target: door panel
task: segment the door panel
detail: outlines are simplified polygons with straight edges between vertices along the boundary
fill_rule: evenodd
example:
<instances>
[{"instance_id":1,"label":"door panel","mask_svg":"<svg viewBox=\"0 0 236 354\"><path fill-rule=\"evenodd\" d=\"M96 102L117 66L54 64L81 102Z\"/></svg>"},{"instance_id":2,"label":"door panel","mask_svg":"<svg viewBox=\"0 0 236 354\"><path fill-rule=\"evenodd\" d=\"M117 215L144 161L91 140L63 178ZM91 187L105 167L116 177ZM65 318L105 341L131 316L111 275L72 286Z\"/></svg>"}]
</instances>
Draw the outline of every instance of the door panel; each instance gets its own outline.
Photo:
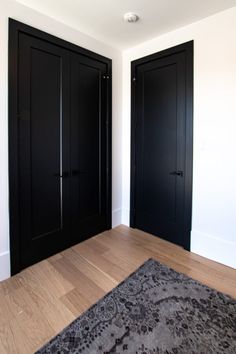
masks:
<instances>
[{"instance_id":1,"label":"door panel","mask_svg":"<svg viewBox=\"0 0 236 354\"><path fill-rule=\"evenodd\" d=\"M131 225L175 243L185 246L184 235L186 229L184 208L185 204L186 145L186 70L186 54L183 50L169 55L165 55L149 61L144 59L142 63L134 65L133 69L136 80L133 89L133 117L135 113L135 125L132 129L135 143L133 147L134 163L135 188L132 189L134 194L131 198L133 214L131 218Z\"/></svg>"},{"instance_id":2,"label":"door panel","mask_svg":"<svg viewBox=\"0 0 236 354\"><path fill-rule=\"evenodd\" d=\"M32 230L32 239L41 235L61 230L62 226L62 213L61 182L60 178L55 178L56 172L60 171L60 91L61 58L41 50L33 48L31 50L31 86L30 90L31 98L30 126L31 134L30 148L31 152L31 166Z\"/></svg>"},{"instance_id":3,"label":"door panel","mask_svg":"<svg viewBox=\"0 0 236 354\"><path fill-rule=\"evenodd\" d=\"M19 62L19 135L20 185L21 245L22 263L26 266L32 262L43 258L65 247L68 243L69 232L68 211L69 204L68 181L60 177L63 171L68 171L69 154L68 141L69 125L63 118L68 110L68 105L64 91L68 90L68 54L64 50L35 38L21 34L19 44L20 49Z\"/></svg>"},{"instance_id":4,"label":"door panel","mask_svg":"<svg viewBox=\"0 0 236 354\"><path fill-rule=\"evenodd\" d=\"M106 132L106 115L105 94L106 86L103 77L106 72L106 65L97 61L83 57L77 54L71 54L71 161L72 169L71 192L71 202L73 221L73 229L77 232L84 238L91 234L103 229L106 221L106 201L105 197L106 193L105 189L106 183L106 145L104 145Z\"/></svg>"}]
</instances>

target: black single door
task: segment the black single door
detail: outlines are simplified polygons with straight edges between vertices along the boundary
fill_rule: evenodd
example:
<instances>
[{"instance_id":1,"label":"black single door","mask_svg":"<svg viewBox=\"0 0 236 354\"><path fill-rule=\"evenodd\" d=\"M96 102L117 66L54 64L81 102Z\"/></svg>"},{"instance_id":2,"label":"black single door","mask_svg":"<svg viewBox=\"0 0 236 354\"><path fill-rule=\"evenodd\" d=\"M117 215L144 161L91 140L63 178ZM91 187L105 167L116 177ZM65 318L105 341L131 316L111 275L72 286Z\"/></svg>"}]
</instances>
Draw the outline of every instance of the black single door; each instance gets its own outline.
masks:
<instances>
[{"instance_id":1,"label":"black single door","mask_svg":"<svg viewBox=\"0 0 236 354\"><path fill-rule=\"evenodd\" d=\"M36 38L21 33L19 39L19 70L18 91L19 99L18 103L19 117L18 121L19 127L19 149L18 153L19 163L19 201L20 223L20 253L22 268L38 261L66 247L69 243L69 181L68 177L70 156L69 151L69 119L63 119L69 116L69 102L68 98L69 86L69 55L66 50Z\"/></svg>"},{"instance_id":2,"label":"black single door","mask_svg":"<svg viewBox=\"0 0 236 354\"><path fill-rule=\"evenodd\" d=\"M132 130L133 134L132 159L132 179L131 214L131 226L138 228L185 247L189 248L190 227L191 221L189 217L189 210L191 213L191 189L188 184L191 183L191 125L192 117L190 113L190 103L192 96L190 71L191 63L191 55L188 58L188 49L191 54L192 42L186 48L184 45L158 55L155 59L155 55L133 63L133 99Z\"/></svg>"},{"instance_id":3,"label":"black single door","mask_svg":"<svg viewBox=\"0 0 236 354\"><path fill-rule=\"evenodd\" d=\"M106 116L107 112L106 99L107 86L106 71L106 65L103 63L94 59L85 57L75 53L71 53L71 64L70 68L71 72L71 168L72 172L71 185L71 221L73 233L73 239L78 238L78 233L82 239L100 232L106 229L107 218L106 199L106 178L107 174L106 167Z\"/></svg>"}]
</instances>

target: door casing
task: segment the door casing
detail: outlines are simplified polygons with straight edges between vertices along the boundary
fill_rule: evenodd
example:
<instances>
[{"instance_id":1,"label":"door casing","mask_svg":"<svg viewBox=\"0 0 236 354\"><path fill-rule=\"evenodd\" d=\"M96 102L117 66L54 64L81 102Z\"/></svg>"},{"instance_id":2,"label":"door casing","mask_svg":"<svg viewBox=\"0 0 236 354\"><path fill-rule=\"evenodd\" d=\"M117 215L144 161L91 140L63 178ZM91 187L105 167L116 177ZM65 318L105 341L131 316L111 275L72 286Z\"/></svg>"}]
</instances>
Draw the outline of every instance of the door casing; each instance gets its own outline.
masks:
<instances>
[{"instance_id":1,"label":"door casing","mask_svg":"<svg viewBox=\"0 0 236 354\"><path fill-rule=\"evenodd\" d=\"M106 116L106 200L106 221L107 229L111 229L111 172L112 168L111 151L112 110L111 106L112 88L112 61L105 57L56 37L15 20L9 18L9 74L8 78L9 96L8 104L9 106L9 189L10 227L10 241L11 263L11 275L18 273L21 269L20 256L20 236L19 193L19 188L18 184L19 176L18 153L18 121L19 117L18 106L18 90L17 86L18 80L18 52L19 34L24 33L40 39L79 54L99 61L106 64L107 72L105 79L107 83Z\"/></svg>"},{"instance_id":2,"label":"door casing","mask_svg":"<svg viewBox=\"0 0 236 354\"><path fill-rule=\"evenodd\" d=\"M136 228L135 217L135 202L136 180L136 128L137 124L136 111L136 84L137 86L136 71L138 66L149 62L179 53L184 52L186 57L186 117L185 115L186 129L185 168L184 204L184 224L183 245L185 249L190 250L190 236L191 230L192 208L192 180L193 158L193 54L194 42L190 41L185 43L144 57L131 62L131 178L130 205L130 225L132 228Z\"/></svg>"}]
</instances>

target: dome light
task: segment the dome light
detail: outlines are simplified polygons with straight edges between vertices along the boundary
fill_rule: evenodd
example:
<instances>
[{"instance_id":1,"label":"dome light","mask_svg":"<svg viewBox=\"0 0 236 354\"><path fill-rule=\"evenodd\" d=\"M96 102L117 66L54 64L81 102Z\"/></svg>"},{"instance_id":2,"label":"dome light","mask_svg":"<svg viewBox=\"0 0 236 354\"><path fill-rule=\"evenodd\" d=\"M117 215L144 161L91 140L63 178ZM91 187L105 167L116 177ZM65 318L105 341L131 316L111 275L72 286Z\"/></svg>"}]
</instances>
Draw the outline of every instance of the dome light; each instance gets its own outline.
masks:
<instances>
[{"instance_id":1,"label":"dome light","mask_svg":"<svg viewBox=\"0 0 236 354\"><path fill-rule=\"evenodd\" d=\"M130 12L125 14L124 15L124 21L130 23L134 23L138 21L139 20L139 16L137 14Z\"/></svg>"}]
</instances>

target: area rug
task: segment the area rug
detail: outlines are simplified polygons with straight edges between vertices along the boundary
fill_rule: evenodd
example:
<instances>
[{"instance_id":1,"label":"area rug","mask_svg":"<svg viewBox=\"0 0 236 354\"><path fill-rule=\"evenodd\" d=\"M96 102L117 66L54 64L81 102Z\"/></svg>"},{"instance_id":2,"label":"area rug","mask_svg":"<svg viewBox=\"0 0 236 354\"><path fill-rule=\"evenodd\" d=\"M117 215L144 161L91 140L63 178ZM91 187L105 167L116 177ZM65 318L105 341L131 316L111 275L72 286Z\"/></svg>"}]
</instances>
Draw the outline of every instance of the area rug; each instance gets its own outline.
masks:
<instances>
[{"instance_id":1,"label":"area rug","mask_svg":"<svg viewBox=\"0 0 236 354\"><path fill-rule=\"evenodd\" d=\"M120 353L133 354L232 354L236 354L236 300L233 299L163 265L152 259L145 262L142 266L59 334L41 349L36 354L76 354L80 353L87 354L116 354Z\"/></svg>"}]
</instances>

